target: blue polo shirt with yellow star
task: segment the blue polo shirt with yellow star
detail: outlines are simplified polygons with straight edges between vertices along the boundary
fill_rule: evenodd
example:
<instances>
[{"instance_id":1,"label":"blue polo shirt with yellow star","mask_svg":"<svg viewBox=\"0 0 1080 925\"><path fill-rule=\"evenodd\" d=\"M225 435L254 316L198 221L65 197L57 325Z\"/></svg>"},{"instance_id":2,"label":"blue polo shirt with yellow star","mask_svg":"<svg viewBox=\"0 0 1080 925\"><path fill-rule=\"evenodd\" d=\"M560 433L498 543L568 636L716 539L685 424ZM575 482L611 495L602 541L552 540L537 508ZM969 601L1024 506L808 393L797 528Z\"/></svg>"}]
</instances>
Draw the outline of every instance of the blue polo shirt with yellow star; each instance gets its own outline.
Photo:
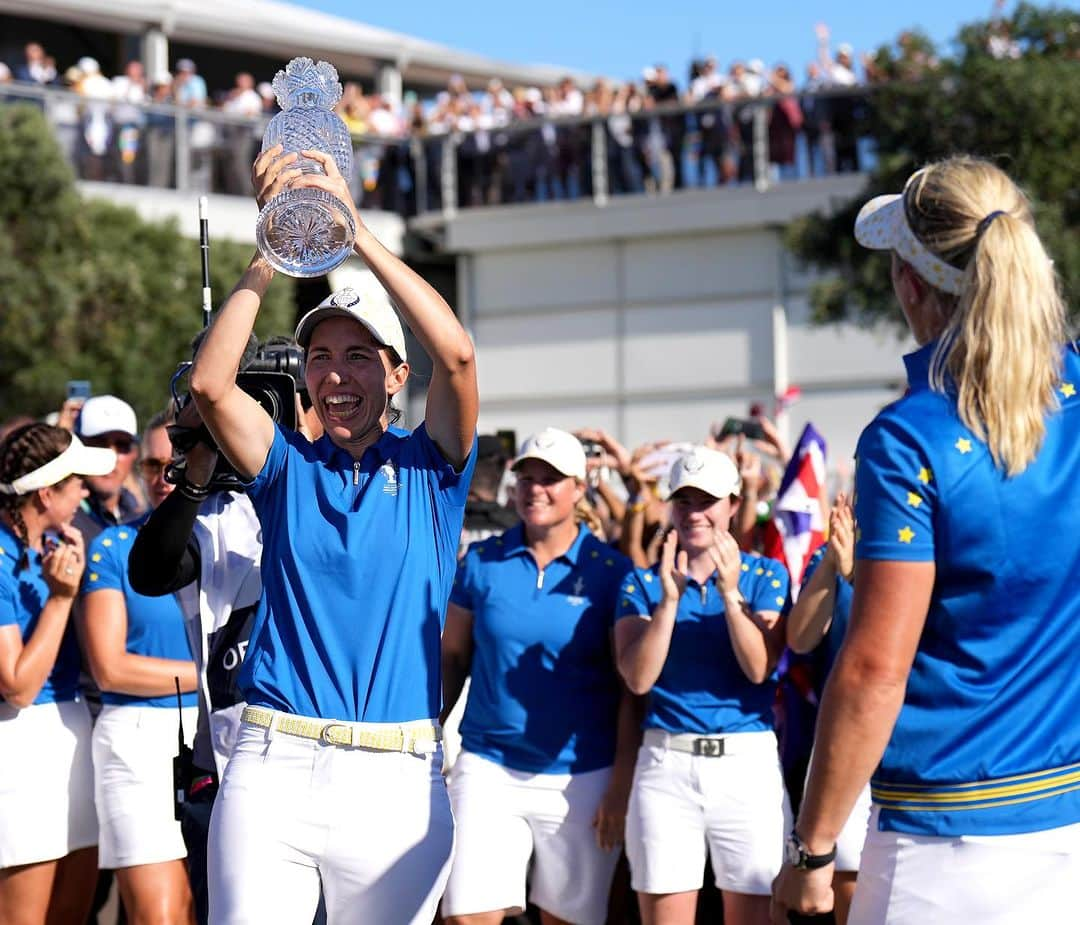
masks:
<instances>
[{"instance_id":1,"label":"blue polo shirt with yellow star","mask_svg":"<svg viewBox=\"0 0 1080 925\"><path fill-rule=\"evenodd\" d=\"M150 516L148 512L133 523L106 528L87 547L88 564L83 577L82 593L86 595L103 590L113 590L122 593L126 617L126 650L133 654L184 661L191 660L192 654L179 604L173 595L150 597L135 592L130 585L128 570L128 557L138 530ZM156 697L146 697L102 690L101 699L103 704L166 708L175 708L177 701L174 694ZM193 691L181 695L182 706L196 706L197 694Z\"/></svg>"},{"instance_id":2,"label":"blue polo shirt with yellow star","mask_svg":"<svg viewBox=\"0 0 1080 925\"><path fill-rule=\"evenodd\" d=\"M469 694L460 729L463 749L515 770L547 774L588 772L613 765L618 704L622 688L614 664L611 634L620 581L630 566L630 560L599 541L583 525L569 550L540 570L525 544L524 529L519 525L498 536L473 544L461 563L450 601L472 613L474 647Z\"/></svg>"},{"instance_id":3,"label":"blue polo shirt with yellow star","mask_svg":"<svg viewBox=\"0 0 1080 925\"><path fill-rule=\"evenodd\" d=\"M994 461L986 444L960 422L954 396L930 388L929 373L934 343L905 357L910 389L905 396L882 411L865 430L858 444L856 481L857 559L934 562L935 582L929 611L908 681L904 704L871 788L883 829L928 835L1003 834L1037 831L1080 822L1080 677L1075 669L1080 643L1080 544L1075 541L1080 499L1080 358L1072 348L1065 350L1057 407L1046 416L1046 434L1037 458L1021 474L1008 478Z\"/></svg>"},{"instance_id":4,"label":"blue polo shirt with yellow star","mask_svg":"<svg viewBox=\"0 0 1080 925\"><path fill-rule=\"evenodd\" d=\"M48 585L44 577L41 556L33 551L26 551L22 543L4 523L0 520L0 626L17 625L24 643L31 637L40 619L41 612L50 596ZM73 623L69 618L55 661L45 682L34 701L34 705L69 701L77 699L79 692L80 653Z\"/></svg>"},{"instance_id":5,"label":"blue polo shirt with yellow star","mask_svg":"<svg viewBox=\"0 0 1080 925\"><path fill-rule=\"evenodd\" d=\"M702 585L690 577L678 605L668 653L659 677L648 694L644 728L656 728L675 733L697 733L703 735L770 730L774 728L772 708L778 679L776 671L760 685L751 681L739 665L729 636L724 598L716 587L715 574ZM754 613L783 611L789 588L789 576L784 566L775 560L741 553L742 570L738 589ZM637 568L624 578L617 618L635 617L649 619L664 596L657 566L647 569Z\"/></svg>"}]
</instances>

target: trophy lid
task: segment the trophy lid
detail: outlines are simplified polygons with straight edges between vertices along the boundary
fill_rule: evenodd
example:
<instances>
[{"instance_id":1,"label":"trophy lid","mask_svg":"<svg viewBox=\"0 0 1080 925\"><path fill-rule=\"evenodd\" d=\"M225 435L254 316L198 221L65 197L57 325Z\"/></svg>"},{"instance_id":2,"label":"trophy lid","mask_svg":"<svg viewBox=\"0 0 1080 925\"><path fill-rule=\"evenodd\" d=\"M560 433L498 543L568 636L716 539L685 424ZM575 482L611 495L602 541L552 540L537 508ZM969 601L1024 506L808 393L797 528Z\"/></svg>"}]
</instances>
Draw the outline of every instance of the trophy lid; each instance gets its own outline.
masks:
<instances>
[{"instance_id":1,"label":"trophy lid","mask_svg":"<svg viewBox=\"0 0 1080 925\"><path fill-rule=\"evenodd\" d=\"M279 70L275 76L272 85L278 104L283 111L297 105L312 106L331 110L342 97L342 89L336 68L327 61L316 62L306 57L298 57L291 60L284 70Z\"/></svg>"}]
</instances>

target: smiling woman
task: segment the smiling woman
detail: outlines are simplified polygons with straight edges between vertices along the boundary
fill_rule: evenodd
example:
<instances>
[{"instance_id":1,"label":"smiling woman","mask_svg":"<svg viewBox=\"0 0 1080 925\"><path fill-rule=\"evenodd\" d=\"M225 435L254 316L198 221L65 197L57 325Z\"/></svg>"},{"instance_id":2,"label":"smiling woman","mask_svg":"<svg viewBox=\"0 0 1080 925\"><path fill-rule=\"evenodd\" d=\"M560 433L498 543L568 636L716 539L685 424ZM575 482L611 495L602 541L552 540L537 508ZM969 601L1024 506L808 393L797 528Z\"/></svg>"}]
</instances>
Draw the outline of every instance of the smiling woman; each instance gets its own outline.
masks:
<instances>
[{"instance_id":1,"label":"smiling woman","mask_svg":"<svg viewBox=\"0 0 1080 925\"><path fill-rule=\"evenodd\" d=\"M477 388L472 343L446 304L428 284L380 245L356 215L356 251L382 284L433 362L425 423L410 433L394 427L392 401L409 376L403 327L392 306L343 289L305 315L295 337L306 350L306 383L325 433L314 443L281 428L237 385L235 372L273 270L257 255L220 311L195 360L190 386L204 420L233 466L252 483L248 491L263 528L264 595L238 685L249 704L213 810L208 861L211 922L312 920L322 885L329 922L430 922L447 876L454 826L441 770L439 644L475 451ZM326 174L302 174L278 147L261 155L253 170L260 205L289 186L325 189L347 203L352 200L332 158L319 152L301 152L322 164Z\"/></svg>"}]
</instances>

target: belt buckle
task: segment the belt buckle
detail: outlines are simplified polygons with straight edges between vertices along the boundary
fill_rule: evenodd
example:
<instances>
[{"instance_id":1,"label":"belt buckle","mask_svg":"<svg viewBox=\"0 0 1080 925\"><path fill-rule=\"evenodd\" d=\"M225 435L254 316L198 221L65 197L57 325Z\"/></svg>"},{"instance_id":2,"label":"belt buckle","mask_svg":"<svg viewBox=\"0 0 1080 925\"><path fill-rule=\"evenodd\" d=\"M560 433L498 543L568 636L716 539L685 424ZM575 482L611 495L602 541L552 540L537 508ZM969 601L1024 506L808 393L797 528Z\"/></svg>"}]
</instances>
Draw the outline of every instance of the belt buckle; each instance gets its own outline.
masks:
<instances>
[{"instance_id":1,"label":"belt buckle","mask_svg":"<svg viewBox=\"0 0 1080 925\"><path fill-rule=\"evenodd\" d=\"M697 756L714 757L720 757L724 755L724 738L719 738L700 737L693 740L693 754Z\"/></svg>"},{"instance_id":2,"label":"belt buckle","mask_svg":"<svg viewBox=\"0 0 1080 925\"><path fill-rule=\"evenodd\" d=\"M346 724L340 723L328 723L320 729L319 740L326 744L340 746L352 746L352 728Z\"/></svg>"}]
</instances>

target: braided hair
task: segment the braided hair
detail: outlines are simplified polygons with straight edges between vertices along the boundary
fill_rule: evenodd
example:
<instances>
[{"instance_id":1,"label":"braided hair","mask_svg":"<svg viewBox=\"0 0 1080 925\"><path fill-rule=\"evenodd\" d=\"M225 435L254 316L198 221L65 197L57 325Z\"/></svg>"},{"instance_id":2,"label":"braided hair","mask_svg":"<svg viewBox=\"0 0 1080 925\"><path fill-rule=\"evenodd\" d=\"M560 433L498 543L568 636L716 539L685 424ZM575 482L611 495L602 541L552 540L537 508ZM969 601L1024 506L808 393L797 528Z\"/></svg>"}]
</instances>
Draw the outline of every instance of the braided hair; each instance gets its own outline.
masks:
<instances>
[{"instance_id":1,"label":"braided hair","mask_svg":"<svg viewBox=\"0 0 1080 925\"><path fill-rule=\"evenodd\" d=\"M0 482L9 484L52 461L67 449L71 442L71 434L64 429L37 422L15 428L0 443ZM13 495L0 493L0 516L9 522L25 550L29 543L28 531L22 515L22 511L31 493ZM26 553L19 561L21 568Z\"/></svg>"}]
</instances>

